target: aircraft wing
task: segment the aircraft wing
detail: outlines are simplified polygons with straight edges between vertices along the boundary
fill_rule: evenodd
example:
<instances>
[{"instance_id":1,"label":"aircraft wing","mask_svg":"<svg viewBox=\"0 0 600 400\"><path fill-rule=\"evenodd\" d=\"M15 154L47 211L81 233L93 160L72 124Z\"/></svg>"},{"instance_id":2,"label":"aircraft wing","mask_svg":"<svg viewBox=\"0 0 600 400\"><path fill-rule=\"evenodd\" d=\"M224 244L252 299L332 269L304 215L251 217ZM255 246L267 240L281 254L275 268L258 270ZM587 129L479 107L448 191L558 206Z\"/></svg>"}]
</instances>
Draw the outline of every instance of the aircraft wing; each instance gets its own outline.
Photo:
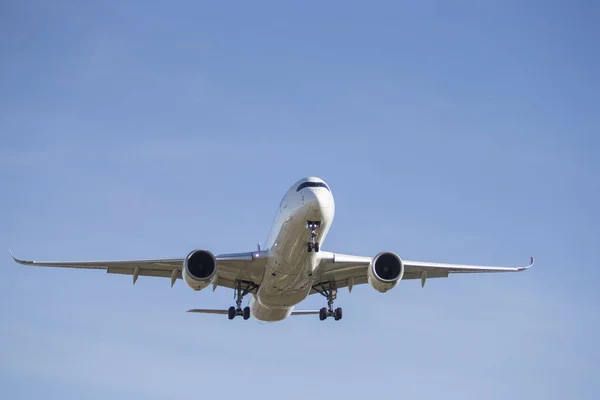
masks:
<instances>
[{"instance_id":1,"label":"aircraft wing","mask_svg":"<svg viewBox=\"0 0 600 400\"><path fill-rule=\"evenodd\" d=\"M129 275L133 276L133 283L135 284L139 276L145 276L171 278L171 287L177 279L182 279L182 272L184 257L155 259L110 260L102 261L27 261L16 258L11 252L11 257L19 264L30 266L68 268L104 270L108 273ZM222 287L235 288L234 281L238 279L249 281L260 285L266 264L265 251L250 252L216 255L217 267L217 285ZM259 257L255 257L258 252Z\"/></svg>"},{"instance_id":2,"label":"aircraft wing","mask_svg":"<svg viewBox=\"0 0 600 400\"><path fill-rule=\"evenodd\" d=\"M334 283L337 288L349 287L350 290L353 285L363 284L368 282L367 277L368 268L373 258L369 257L357 256L326 252L321 252L322 258L317 275L319 283L325 283L329 282ZM469 273L485 273L516 272L523 271L531 267L535 260L531 256L529 265L513 267L507 266L494 266L459 264L402 260L405 268L404 274L401 280L412 279L421 279L421 285L425 285L425 280L431 278L447 278L450 274ZM311 294L317 292L313 290Z\"/></svg>"}]
</instances>

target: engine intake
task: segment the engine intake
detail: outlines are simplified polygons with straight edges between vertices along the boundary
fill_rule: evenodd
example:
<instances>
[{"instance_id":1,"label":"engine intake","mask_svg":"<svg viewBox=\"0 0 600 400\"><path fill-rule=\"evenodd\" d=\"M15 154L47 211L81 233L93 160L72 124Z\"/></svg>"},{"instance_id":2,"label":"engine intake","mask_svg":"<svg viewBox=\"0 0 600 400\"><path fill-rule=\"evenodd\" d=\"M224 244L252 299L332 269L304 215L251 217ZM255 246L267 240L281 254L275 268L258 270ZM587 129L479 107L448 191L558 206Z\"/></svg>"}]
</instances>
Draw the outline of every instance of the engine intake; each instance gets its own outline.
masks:
<instances>
[{"instance_id":1,"label":"engine intake","mask_svg":"<svg viewBox=\"0 0 600 400\"><path fill-rule=\"evenodd\" d=\"M372 288L379 292L383 293L395 287L402 278L404 273L404 265L400 257L394 253L388 252L382 252L375 257L369 267L368 274L368 281Z\"/></svg>"},{"instance_id":2,"label":"engine intake","mask_svg":"<svg viewBox=\"0 0 600 400\"><path fill-rule=\"evenodd\" d=\"M216 275L217 267L216 259L212 253L206 250L194 250L188 254L183 263L183 277L187 285L196 290L201 290L210 285Z\"/></svg>"}]
</instances>

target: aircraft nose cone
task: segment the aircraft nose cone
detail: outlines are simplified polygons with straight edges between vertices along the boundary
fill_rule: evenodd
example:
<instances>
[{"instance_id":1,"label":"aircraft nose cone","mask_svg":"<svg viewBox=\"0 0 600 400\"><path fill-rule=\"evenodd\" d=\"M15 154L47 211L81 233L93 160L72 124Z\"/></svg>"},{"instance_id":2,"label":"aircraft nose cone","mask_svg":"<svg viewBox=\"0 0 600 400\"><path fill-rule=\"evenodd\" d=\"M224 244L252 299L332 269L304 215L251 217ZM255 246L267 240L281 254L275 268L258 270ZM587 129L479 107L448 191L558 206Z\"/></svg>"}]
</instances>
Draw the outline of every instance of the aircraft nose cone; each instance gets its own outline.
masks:
<instances>
[{"instance_id":1,"label":"aircraft nose cone","mask_svg":"<svg viewBox=\"0 0 600 400\"><path fill-rule=\"evenodd\" d=\"M305 207L309 207L318 206L320 202L319 196L313 190L309 190L305 189L302 194L303 196L303 204Z\"/></svg>"},{"instance_id":2,"label":"aircraft nose cone","mask_svg":"<svg viewBox=\"0 0 600 400\"><path fill-rule=\"evenodd\" d=\"M320 215L324 213L333 213L333 202L331 197L328 192L326 192L320 189L314 190L309 190L305 189L303 193L302 207L310 212L314 212Z\"/></svg>"}]
</instances>

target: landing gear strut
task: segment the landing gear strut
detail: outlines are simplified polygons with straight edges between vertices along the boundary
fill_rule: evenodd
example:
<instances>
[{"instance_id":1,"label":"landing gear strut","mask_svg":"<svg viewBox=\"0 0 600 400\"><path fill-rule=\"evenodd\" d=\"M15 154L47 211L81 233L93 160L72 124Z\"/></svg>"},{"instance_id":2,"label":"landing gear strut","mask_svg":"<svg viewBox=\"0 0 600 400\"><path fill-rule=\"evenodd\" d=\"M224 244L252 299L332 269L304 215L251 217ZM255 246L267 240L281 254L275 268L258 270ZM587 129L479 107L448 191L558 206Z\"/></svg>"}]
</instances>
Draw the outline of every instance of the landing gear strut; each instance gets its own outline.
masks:
<instances>
[{"instance_id":1,"label":"landing gear strut","mask_svg":"<svg viewBox=\"0 0 600 400\"><path fill-rule=\"evenodd\" d=\"M310 240L307 245L308 252L311 252L313 249L315 252L319 252L319 242L316 241L317 231L320 225L320 221L307 221L307 228L310 229Z\"/></svg>"},{"instance_id":2,"label":"landing gear strut","mask_svg":"<svg viewBox=\"0 0 600 400\"><path fill-rule=\"evenodd\" d=\"M322 321L329 317L333 317L337 321L342 319L342 308L333 309L333 303L337 296L337 290L331 282L327 283L321 283L317 285L313 286L313 289L323 296L327 298L327 302L328 306L320 309L319 314L319 319Z\"/></svg>"},{"instance_id":3,"label":"landing gear strut","mask_svg":"<svg viewBox=\"0 0 600 400\"><path fill-rule=\"evenodd\" d=\"M236 281L236 287L234 293L234 298L236 301L236 307L230 307L228 311L228 318L231 320L238 316L242 316L244 320L248 320L250 316L250 309L248 306L242 309L241 305L244 296L256 289L259 286L252 282L244 281Z\"/></svg>"}]
</instances>

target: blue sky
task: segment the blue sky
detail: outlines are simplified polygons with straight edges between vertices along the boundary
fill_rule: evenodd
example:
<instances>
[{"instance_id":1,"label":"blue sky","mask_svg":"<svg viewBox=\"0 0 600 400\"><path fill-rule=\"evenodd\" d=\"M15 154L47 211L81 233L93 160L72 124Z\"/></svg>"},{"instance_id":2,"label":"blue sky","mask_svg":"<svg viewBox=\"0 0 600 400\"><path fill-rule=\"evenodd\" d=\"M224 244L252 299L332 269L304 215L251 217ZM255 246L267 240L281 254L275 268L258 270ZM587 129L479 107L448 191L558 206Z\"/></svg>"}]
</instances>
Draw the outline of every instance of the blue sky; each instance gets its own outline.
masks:
<instances>
[{"instance_id":1,"label":"blue sky","mask_svg":"<svg viewBox=\"0 0 600 400\"><path fill-rule=\"evenodd\" d=\"M191 398L221 396L304 398L330 392L343 398L537 398L597 398L599 306L598 230L600 101L597 3L545 1L459 2L304 2L294 5L277 2L149 2L5 1L0 6L0 183L0 242L3 277L0 281L0 386L5 398L92 399ZM216 253L250 250L265 239L282 195L295 180L311 174L327 180L336 198L336 218L324 249L362 255L394 250L405 259L519 266L535 255L536 267L522 274L457 276L428 281L423 290L417 281L405 281L384 296L365 285L341 292L335 305L344 307L344 319L337 323L306 316L269 324L184 313L191 307L229 307L234 299L229 289L195 293L180 281L171 289L167 279L141 277L133 287L130 277L91 271L27 268L12 263L7 249L26 259L118 259L181 256L200 246ZM321 308L322 297L310 297L300 308Z\"/></svg>"}]
</instances>

